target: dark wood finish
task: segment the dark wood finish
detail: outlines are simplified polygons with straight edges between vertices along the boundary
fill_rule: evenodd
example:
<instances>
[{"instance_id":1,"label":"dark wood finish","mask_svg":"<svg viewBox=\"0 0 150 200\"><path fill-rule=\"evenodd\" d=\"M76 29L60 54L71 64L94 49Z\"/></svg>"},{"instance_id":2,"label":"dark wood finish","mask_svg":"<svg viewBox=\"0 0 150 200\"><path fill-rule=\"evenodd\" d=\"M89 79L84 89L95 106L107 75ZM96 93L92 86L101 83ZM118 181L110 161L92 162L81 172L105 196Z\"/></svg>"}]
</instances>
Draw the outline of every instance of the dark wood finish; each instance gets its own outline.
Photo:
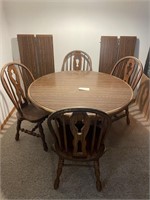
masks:
<instances>
[{"instance_id":1,"label":"dark wood finish","mask_svg":"<svg viewBox=\"0 0 150 200\"><path fill-rule=\"evenodd\" d=\"M33 36L35 35L22 34L18 34L17 37L20 55L20 59L23 64L28 67L31 72L35 78L37 78L49 73L53 73L55 71L54 66L54 60L53 41L53 36L51 35L39 35Z\"/></svg>"},{"instance_id":2,"label":"dark wood finish","mask_svg":"<svg viewBox=\"0 0 150 200\"><path fill-rule=\"evenodd\" d=\"M30 86L28 90L28 95L31 101L38 106L50 112L58 110L62 108L71 107L81 107L81 106L85 107L94 108L105 112L110 115L122 109L128 105L131 101L133 97L133 91L131 87L126 83L122 80L111 75L103 73L91 71L62 71L64 72L59 72L46 75L34 81ZM83 90L79 88L82 87L89 88L89 91Z\"/></svg>"},{"instance_id":3,"label":"dark wood finish","mask_svg":"<svg viewBox=\"0 0 150 200\"><path fill-rule=\"evenodd\" d=\"M62 67L62 71L81 70L82 71L91 71L92 69L92 62L90 56L86 53L80 50L75 50L70 52L65 56Z\"/></svg>"},{"instance_id":4,"label":"dark wood finish","mask_svg":"<svg viewBox=\"0 0 150 200\"><path fill-rule=\"evenodd\" d=\"M21 131L34 136L41 137L43 144L44 150L46 151L48 150L47 145L45 141L45 137L42 126L43 121L47 118L49 113L33 105L28 98L27 93L28 88L31 83L35 80L32 74L28 68L24 65L16 62L12 62L3 66L0 76L1 78L2 84L12 102L17 110L17 130L15 139L18 141L19 139L19 132ZM21 127L22 120L26 120L32 123L35 123L35 127L31 130L27 130ZM39 133L41 134L38 134L34 131L38 128L39 128Z\"/></svg>"},{"instance_id":5,"label":"dark wood finish","mask_svg":"<svg viewBox=\"0 0 150 200\"><path fill-rule=\"evenodd\" d=\"M54 59L53 42L53 36L51 35L36 35L36 46L38 62L38 69L39 77L45 75L49 73L53 73L54 71Z\"/></svg>"},{"instance_id":6,"label":"dark wood finish","mask_svg":"<svg viewBox=\"0 0 150 200\"><path fill-rule=\"evenodd\" d=\"M143 73L143 68L142 64L139 59L135 58L137 57L130 56L126 56L126 57L121 58L115 65L111 73L112 75L116 76L129 84L134 91L141 78ZM128 108L128 105L125 110L125 113L120 115L115 115L114 118L115 116L114 120L117 120L121 118L126 116L127 122L127 124L130 124Z\"/></svg>"},{"instance_id":7,"label":"dark wood finish","mask_svg":"<svg viewBox=\"0 0 150 200\"><path fill-rule=\"evenodd\" d=\"M21 63L28 67L28 68L31 72L35 78L38 78L38 73L36 72L38 72L37 68L38 64L36 57L37 57L36 53L35 38L33 34L29 35L23 34L18 34L17 36L19 51L20 55L20 59Z\"/></svg>"},{"instance_id":8,"label":"dark wood finish","mask_svg":"<svg viewBox=\"0 0 150 200\"><path fill-rule=\"evenodd\" d=\"M122 58L122 57L129 56L134 56L135 47L137 38L135 37L137 36L120 36L120 40L118 50L118 60Z\"/></svg>"},{"instance_id":9,"label":"dark wood finish","mask_svg":"<svg viewBox=\"0 0 150 200\"><path fill-rule=\"evenodd\" d=\"M99 72L102 72L110 74L114 65L117 61L118 51L118 40L117 36L101 36L100 54L99 67Z\"/></svg>"},{"instance_id":10,"label":"dark wood finish","mask_svg":"<svg viewBox=\"0 0 150 200\"><path fill-rule=\"evenodd\" d=\"M117 38L117 36L101 36L100 54L99 66L99 70L100 72L109 73L107 74L111 73L113 67L116 62L123 57L128 56L134 56L134 53L136 44L136 40L137 40L136 36L120 36L120 39Z\"/></svg>"},{"instance_id":11,"label":"dark wood finish","mask_svg":"<svg viewBox=\"0 0 150 200\"><path fill-rule=\"evenodd\" d=\"M48 117L48 124L50 131L54 138L55 142L54 149L59 157L59 159L56 178L54 182L54 187L56 190L59 186L60 178L62 171L62 167L65 165L64 160L84 161L93 161L94 165L96 180L96 187L98 191L101 191L102 187L100 179L99 158L103 155L105 148L104 141L106 133L107 133L111 123L110 117L105 113L101 111L88 108L69 108L67 109L63 109L55 112Z\"/></svg>"},{"instance_id":12,"label":"dark wood finish","mask_svg":"<svg viewBox=\"0 0 150 200\"><path fill-rule=\"evenodd\" d=\"M122 58L118 61L117 61L112 70L111 74L115 76L120 78L126 82L131 86L134 91L139 81L140 80L143 73L143 66L140 60L133 56L127 56Z\"/></svg>"}]
</instances>

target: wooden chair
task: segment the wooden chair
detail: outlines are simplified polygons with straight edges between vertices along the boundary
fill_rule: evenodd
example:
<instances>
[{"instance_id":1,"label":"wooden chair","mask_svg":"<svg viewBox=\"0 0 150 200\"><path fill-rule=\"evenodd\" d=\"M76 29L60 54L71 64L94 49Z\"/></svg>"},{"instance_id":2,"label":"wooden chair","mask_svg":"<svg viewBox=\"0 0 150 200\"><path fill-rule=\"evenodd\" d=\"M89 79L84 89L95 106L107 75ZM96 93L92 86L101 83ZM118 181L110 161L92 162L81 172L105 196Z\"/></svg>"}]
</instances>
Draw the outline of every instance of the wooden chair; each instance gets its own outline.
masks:
<instances>
[{"instance_id":1,"label":"wooden chair","mask_svg":"<svg viewBox=\"0 0 150 200\"><path fill-rule=\"evenodd\" d=\"M62 67L62 69L60 70L65 71L77 70L86 71L92 71L92 62L90 56L86 53L82 51L78 50L75 50L70 52L65 56Z\"/></svg>"},{"instance_id":2,"label":"wooden chair","mask_svg":"<svg viewBox=\"0 0 150 200\"><path fill-rule=\"evenodd\" d=\"M42 125L43 121L47 118L49 113L33 105L28 98L27 94L27 90L29 86L34 80L34 78L32 74L26 66L22 64L16 62L12 62L3 66L2 70L0 75L2 84L9 97L17 110L17 130L15 138L17 142L19 139L19 132L21 131L34 136L41 137L43 144L44 150L47 151L48 149L47 145L45 141L45 136L44 134ZM21 124L23 120L26 120L32 123L35 123L35 127L31 130L27 130L23 128L21 128ZM39 128L39 132L40 134L34 132L38 128Z\"/></svg>"},{"instance_id":3,"label":"wooden chair","mask_svg":"<svg viewBox=\"0 0 150 200\"><path fill-rule=\"evenodd\" d=\"M143 68L142 64L139 59L135 58L137 57L130 56L126 56L126 57L121 58L114 66L111 73L112 75L117 77L123 80L129 84L133 90L134 91L140 80L142 76L143 72ZM129 114L128 107L128 105L124 110L119 112L120 113L115 113L112 117L112 121L115 121L121 118L126 116L127 125L128 124L130 124Z\"/></svg>"},{"instance_id":4,"label":"wooden chair","mask_svg":"<svg viewBox=\"0 0 150 200\"><path fill-rule=\"evenodd\" d=\"M55 143L53 148L59 158L56 178L54 182L54 189L57 189L59 187L60 177L62 171L62 167L65 165L64 160L73 160L77 165L76 161L86 162L87 161L93 161L94 165L96 180L96 186L98 191L101 191L102 188L100 180L99 159L103 154L105 150L104 139L107 132L110 126L111 120L109 116L105 113L94 109L86 108L69 108L67 109L63 109L55 112L51 114L48 118L48 124L50 131L54 137Z\"/></svg>"}]
</instances>

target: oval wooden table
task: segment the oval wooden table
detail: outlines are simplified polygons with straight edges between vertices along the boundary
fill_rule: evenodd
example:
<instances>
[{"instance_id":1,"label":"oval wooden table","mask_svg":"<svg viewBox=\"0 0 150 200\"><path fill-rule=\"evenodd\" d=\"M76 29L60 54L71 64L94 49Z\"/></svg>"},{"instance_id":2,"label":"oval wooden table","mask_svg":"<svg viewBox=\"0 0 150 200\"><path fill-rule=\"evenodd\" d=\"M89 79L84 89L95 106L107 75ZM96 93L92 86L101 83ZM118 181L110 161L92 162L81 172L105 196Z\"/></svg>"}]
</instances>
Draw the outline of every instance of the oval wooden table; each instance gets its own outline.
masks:
<instances>
[{"instance_id":1,"label":"oval wooden table","mask_svg":"<svg viewBox=\"0 0 150 200\"><path fill-rule=\"evenodd\" d=\"M55 111L63 108L74 107L85 107L98 109L103 111L110 115L115 113L119 111L128 105L131 101L133 97L133 92L130 86L126 83L120 79L108 74L98 72L90 71L84 72L86 71L65 71L63 72L58 72L49 74L41 77L34 81L30 86L28 90L28 95L30 100L36 105L50 112L54 112Z\"/></svg>"}]
</instances>

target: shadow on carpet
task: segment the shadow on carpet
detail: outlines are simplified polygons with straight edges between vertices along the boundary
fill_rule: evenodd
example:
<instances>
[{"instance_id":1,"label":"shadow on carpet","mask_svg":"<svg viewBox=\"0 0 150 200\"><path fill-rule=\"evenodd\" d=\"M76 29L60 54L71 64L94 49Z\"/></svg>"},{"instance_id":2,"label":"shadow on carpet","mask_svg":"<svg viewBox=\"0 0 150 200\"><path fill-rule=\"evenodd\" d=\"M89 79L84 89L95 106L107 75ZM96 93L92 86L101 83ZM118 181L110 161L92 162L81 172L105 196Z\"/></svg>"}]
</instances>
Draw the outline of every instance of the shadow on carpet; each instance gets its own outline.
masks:
<instances>
[{"instance_id":1,"label":"shadow on carpet","mask_svg":"<svg viewBox=\"0 0 150 200\"><path fill-rule=\"evenodd\" d=\"M95 184L95 177L93 168L89 167L64 167L62 173L58 190L53 190L53 184L56 172L58 156L51 150L52 139L45 121L44 125L44 129L49 149L49 152L44 152L41 139L21 133L20 137L20 141L16 142L14 138L15 134L16 123L13 124L1 138L1 192L4 196L3 199L72 199L145 199L149 199L149 133L148 128L146 128L134 118L131 115L131 125L127 127L125 119L115 122L112 126L106 140L107 151L100 160L101 181L102 181L103 188L102 192L97 192ZM25 127L29 125L28 123L24 123Z\"/></svg>"}]
</instances>

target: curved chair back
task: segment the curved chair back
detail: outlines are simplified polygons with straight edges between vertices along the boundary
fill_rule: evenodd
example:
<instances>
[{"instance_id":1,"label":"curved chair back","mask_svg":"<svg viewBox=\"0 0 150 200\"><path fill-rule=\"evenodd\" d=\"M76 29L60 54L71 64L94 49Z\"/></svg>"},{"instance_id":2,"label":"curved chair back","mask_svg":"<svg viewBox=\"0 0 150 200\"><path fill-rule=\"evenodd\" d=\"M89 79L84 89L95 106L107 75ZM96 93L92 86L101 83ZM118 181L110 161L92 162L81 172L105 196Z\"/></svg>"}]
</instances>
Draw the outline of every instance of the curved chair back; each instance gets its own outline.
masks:
<instances>
[{"instance_id":1,"label":"curved chair back","mask_svg":"<svg viewBox=\"0 0 150 200\"><path fill-rule=\"evenodd\" d=\"M14 105L20 114L22 115L22 108L24 108L29 102L29 100L27 96L27 90L29 86L34 80L34 78L32 74L26 66L22 64L16 62L12 62L5 65L4 66L1 71L1 81L4 88L11 100Z\"/></svg>"},{"instance_id":2,"label":"curved chair back","mask_svg":"<svg viewBox=\"0 0 150 200\"><path fill-rule=\"evenodd\" d=\"M141 78L143 73L143 67L141 62L140 61L140 60L133 56L127 56L122 58L115 64L115 65L112 70L111 74L120 78L126 82L131 86L133 90L135 89Z\"/></svg>"},{"instance_id":3,"label":"curved chair back","mask_svg":"<svg viewBox=\"0 0 150 200\"><path fill-rule=\"evenodd\" d=\"M60 70L65 71L77 70L86 71L91 71L92 69L92 62L90 56L86 53L82 51L78 50L75 50L70 52L65 56L62 67L62 69Z\"/></svg>"},{"instance_id":4,"label":"curved chair back","mask_svg":"<svg viewBox=\"0 0 150 200\"><path fill-rule=\"evenodd\" d=\"M48 124L50 131L53 135L55 140L55 149L57 153L57 154L62 156L66 159L70 159L89 160L93 160L100 157L103 154L104 150L104 140L106 132L107 132L110 125L110 117L105 113L104 112L93 109L87 108L70 108L66 109L65 109L57 111L49 116L48 120Z\"/></svg>"}]
</instances>

